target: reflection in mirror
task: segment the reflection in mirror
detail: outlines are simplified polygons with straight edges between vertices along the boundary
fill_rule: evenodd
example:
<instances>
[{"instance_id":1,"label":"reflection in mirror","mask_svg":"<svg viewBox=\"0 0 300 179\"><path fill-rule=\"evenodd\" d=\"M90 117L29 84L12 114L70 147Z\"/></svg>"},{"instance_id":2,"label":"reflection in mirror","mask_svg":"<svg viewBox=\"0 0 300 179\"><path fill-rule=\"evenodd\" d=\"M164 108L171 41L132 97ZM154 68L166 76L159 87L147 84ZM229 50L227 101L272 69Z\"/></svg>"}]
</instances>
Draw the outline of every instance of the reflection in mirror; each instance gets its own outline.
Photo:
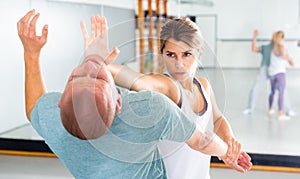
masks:
<instances>
[{"instance_id":1,"label":"reflection in mirror","mask_svg":"<svg viewBox=\"0 0 300 179\"><path fill-rule=\"evenodd\" d=\"M105 14L108 20L109 26L113 28L109 31L110 41L110 48L117 46L122 51L115 63L121 63L129 58L134 56L135 52L134 42L125 44L135 38L135 24L134 20L135 18L133 9L120 8L91 4L83 4L53 1L43 1L29 0L20 2L15 0L0 2L1 13L6 14L10 14L9 18L5 16L0 17L3 22L5 22L7 28L2 28L0 35L1 38L0 47L6 51L1 51L1 55L8 60L2 61L1 70L1 81L8 81L1 89L1 111L0 115L2 120L0 122L0 136L5 138L36 139L40 139L32 129L26 118L25 112L24 81L23 48L20 40L18 36L16 23L28 10L34 8L41 14L37 26L37 34L41 34L42 25L49 24L49 32L48 41L42 51L41 58L41 63L44 80L47 85L47 91L63 91L66 81L74 67L76 67L80 62L83 51L83 41L82 34L79 23L81 21L90 22L90 16L97 14ZM118 26L123 32L127 34L126 36L118 32L114 26ZM29 132L22 133L27 128ZM112 16L117 13L119 17ZM14 4L18 4L17 8Z\"/></svg>"},{"instance_id":2,"label":"reflection in mirror","mask_svg":"<svg viewBox=\"0 0 300 179\"><path fill-rule=\"evenodd\" d=\"M43 140L43 138L35 131L31 125L32 124L24 124L24 125L16 127L10 130L3 132L0 136L0 138L20 139L33 140Z\"/></svg>"},{"instance_id":3,"label":"reflection in mirror","mask_svg":"<svg viewBox=\"0 0 300 179\"><path fill-rule=\"evenodd\" d=\"M287 3L279 0L248 0L242 2L238 0L210 0L208 5L191 0L179 4L176 0L168 2L168 15L193 16L202 32L208 46L206 53L214 53L213 58L209 58L204 52L202 57L200 75L208 78L215 92L219 105L232 127L236 136L241 142L245 150L251 153L300 156L300 133L298 132L300 109L298 89L300 89L297 76L300 68L300 55L297 43L300 37L300 27L298 23L299 5L298 0L291 0ZM8 16L0 16L1 21L5 23L7 28L2 28L0 34L1 40L0 45L1 49L8 49L0 53L6 59L1 62L1 81L9 81L1 88L1 107L0 138L6 138L34 140L43 140L34 130L26 119L24 107L24 79L23 53L21 43L17 36L16 23L27 10L35 8L41 13L37 31L40 32L42 24L49 24L49 39L41 56L43 72L48 91L62 91L67 78L72 70L80 61L83 41L79 24L81 20L88 22L91 15L102 14L106 16L110 27L122 23L122 33L116 28L110 32L110 47L120 46L121 52L116 62L128 65L138 70L139 62L134 60L129 63L137 55L138 47L135 42L137 31L135 22L136 6L130 1L112 3L107 6L99 4L92 0L87 4L53 1L43 1L31 0L23 1L11 0L0 2L1 13L10 15ZM244 115L243 111L246 107L249 93L257 76L262 56L251 51L252 38L254 29L259 29L258 46L269 43L272 33L277 30L283 30L286 35L285 45L290 55L294 60L295 67L287 69L286 80L287 78L286 88L291 106L295 114L289 121L279 121L276 114L268 116L268 98L270 91L270 82L264 84L256 104L255 111L250 115ZM277 96L273 107L277 106Z\"/></svg>"}]
</instances>

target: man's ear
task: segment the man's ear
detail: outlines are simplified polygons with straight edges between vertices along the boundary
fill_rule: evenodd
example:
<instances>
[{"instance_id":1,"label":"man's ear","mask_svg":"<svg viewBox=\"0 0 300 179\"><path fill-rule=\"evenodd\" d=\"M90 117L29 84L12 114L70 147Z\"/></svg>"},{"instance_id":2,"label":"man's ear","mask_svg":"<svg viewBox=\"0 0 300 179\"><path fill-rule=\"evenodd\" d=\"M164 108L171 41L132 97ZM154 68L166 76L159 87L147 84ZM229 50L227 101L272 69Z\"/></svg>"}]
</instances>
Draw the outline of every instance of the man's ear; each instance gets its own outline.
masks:
<instances>
[{"instance_id":1,"label":"man's ear","mask_svg":"<svg viewBox=\"0 0 300 179\"><path fill-rule=\"evenodd\" d=\"M122 101L120 93L119 95L118 93L118 97L116 105L116 114L119 114L121 111L122 105Z\"/></svg>"}]
</instances>

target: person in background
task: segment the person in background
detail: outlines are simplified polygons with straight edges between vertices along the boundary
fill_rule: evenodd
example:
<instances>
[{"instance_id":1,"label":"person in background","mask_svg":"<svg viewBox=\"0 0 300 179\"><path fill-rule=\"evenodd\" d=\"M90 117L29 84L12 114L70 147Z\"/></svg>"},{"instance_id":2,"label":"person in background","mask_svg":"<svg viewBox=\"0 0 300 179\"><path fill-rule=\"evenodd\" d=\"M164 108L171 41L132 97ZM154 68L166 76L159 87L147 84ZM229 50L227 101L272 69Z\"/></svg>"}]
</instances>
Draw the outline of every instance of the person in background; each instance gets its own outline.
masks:
<instances>
[{"instance_id":1,"label":"person in background","mask_svg":"<svg viewBox=\"0 0 300 179\"><path fill-rule=\"evenodd\" d=\"M279 31L275 33L274 42L274 47L271 53L271 61L268 70L270 76L271 88L271 92L269 96L269 113L273 115L274 111L272 107L275 92L277 89L279 93L278 102L278 119L281 120L289 120L290 118L289 116L285 115L283 111L284 103L284 98L285 98L284 94L286 83L286 68L289 63L292 66L294 66L294 63L291 57L287 54L287 50L285 48L283 44L284 40L284 33L283 31Z\"/></svg>"},{"instance_id":2,"label":"person in background","mask_svg":"<svg viewBox=\"0 0 300 179\"><path fill-rule=\"evenodd\" d=\"M259 47L257 45L257 38L259 34L258 30L254 30L253 34L252 47L252 51L257 53L261 53L262 55L262 60L260 66L259 71L257 75L253 86L249 94L247 106L245 110L242 112L245 114L250 114L254 111L257 100L262 90L266 89L266 85L269 80L268 68L270 64L270 58L274 45L274 39L276 32L273 33L271 41L267 45L263 45ZM286 96L285 100L284 109L285 113L290 116L294 116L296 114L295 113L292 109L289 101L287 92L285 92L285 96Z\"/></svg>"}]
</instances>

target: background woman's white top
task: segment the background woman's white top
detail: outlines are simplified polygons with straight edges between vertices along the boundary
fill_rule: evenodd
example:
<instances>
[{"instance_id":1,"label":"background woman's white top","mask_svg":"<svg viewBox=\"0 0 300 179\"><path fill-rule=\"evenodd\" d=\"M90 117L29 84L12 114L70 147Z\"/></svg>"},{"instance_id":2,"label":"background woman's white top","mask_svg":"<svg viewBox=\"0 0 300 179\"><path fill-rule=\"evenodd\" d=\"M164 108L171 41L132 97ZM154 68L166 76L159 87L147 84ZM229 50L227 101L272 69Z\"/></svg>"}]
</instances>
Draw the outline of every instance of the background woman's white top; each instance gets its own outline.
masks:
<instances>
[{"instance_id":1,"label":"background woman's white top","mask_svg":"<svg viewBox=\"0 0 300 179\"><path fill-rule=\"evenodd\" d=\"M277 55L272 51L271 54L271 59L268 71L270 76L273 76L280 73L286 73L286 68L288 64L287 60L283 59L282 57Z\"/></svg>"}]
</instances>

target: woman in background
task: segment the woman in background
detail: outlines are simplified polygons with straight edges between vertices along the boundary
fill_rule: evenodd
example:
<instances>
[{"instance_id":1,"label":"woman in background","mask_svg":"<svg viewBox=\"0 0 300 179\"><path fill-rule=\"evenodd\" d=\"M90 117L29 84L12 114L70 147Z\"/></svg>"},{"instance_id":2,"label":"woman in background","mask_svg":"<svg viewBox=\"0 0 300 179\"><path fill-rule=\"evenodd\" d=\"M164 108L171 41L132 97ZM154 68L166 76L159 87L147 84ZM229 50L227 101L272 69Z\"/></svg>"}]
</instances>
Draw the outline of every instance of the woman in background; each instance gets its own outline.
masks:
<instances>
[{"instance_id":1,"label":"woman in background","mask_svg":"<svg viewBox=\"0 0 300 179\"><path fill-rule=\"evenodd\" d=\"M273 114L275 112L272 108L275 91L276 90L280 91L279 92L278 103L278 119L281 120L289 120L290 118L291 117L285 115L283 111L284 104L284 94L286 83L286 68L289 63L292 67L294 65L293 60L289 57L285 48L283 44L284 40L284 35L283 31L279 31L275 33L274 42L274 47L271 53L271 60L270 65L268 70L269 72L271 84L271 92L269 96L269 114Z\"/></svg>"}]
</instances>

